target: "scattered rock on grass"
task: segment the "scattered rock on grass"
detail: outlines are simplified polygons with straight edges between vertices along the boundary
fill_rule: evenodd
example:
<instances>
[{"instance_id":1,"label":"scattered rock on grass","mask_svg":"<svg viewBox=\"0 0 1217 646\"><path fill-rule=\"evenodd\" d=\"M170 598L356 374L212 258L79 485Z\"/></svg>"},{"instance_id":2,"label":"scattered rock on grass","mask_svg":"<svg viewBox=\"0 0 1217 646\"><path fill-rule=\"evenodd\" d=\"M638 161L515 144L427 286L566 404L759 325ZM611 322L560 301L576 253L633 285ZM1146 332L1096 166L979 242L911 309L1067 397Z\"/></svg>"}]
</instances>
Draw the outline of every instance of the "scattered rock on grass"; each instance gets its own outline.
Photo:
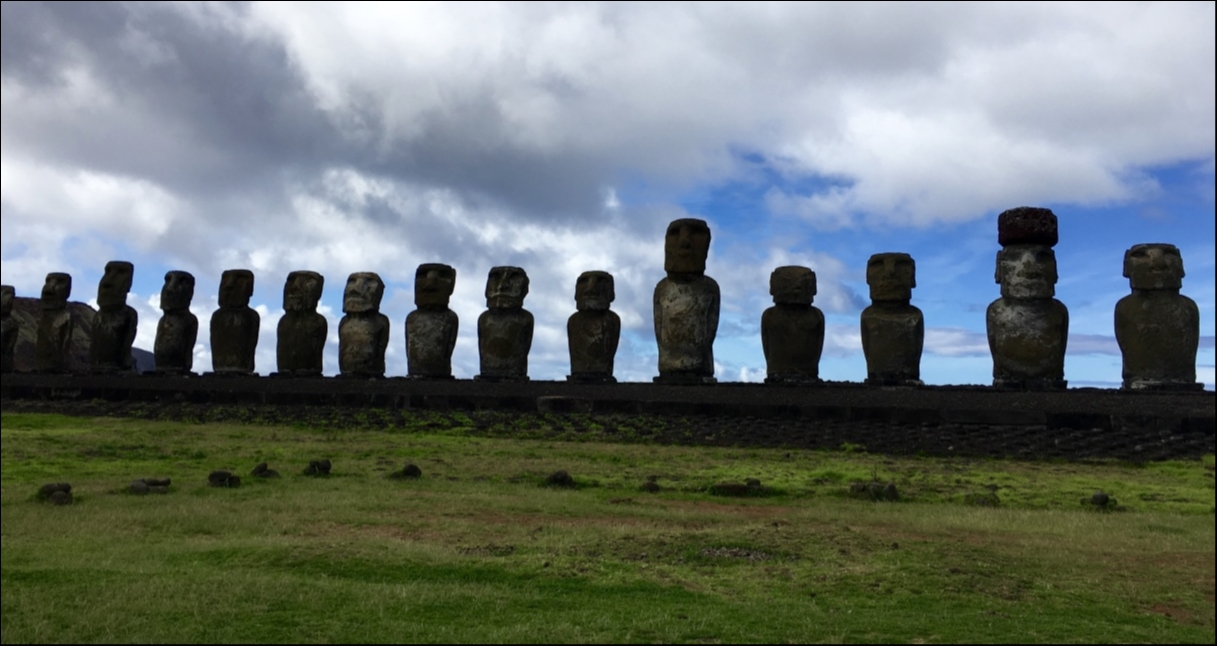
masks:
<instances>
[{"instance_id":1,"label":"scattered rock on grass","mask_svg":"<svg viewBox=\"0 0 1217 646\"><path fill-rule=\"evenodd\" d=\"M71 492L72 486L68 483L49 483L42 486L37 495L37 499L47 502L54 505L68 505L72 504L73 500Z\"/></svg>"},{"instance_id":2,"label":"scattered rock on grass","mask_svg":"<svg viewBox=\"0 0 1217 646\"><path fill-rule=\"evenodd\" d=\"M241 482L239 477L226 470L218 470L211 473L208 477L209 485L213 487L226 488L236 488L240 486Z\"/></svg>"},{"instance_id":3,"label":"scattered rock on grass","mask_svg":"<svg viewBox=\"0 0 1217 646\"><path fill-rule=\"evenodd\" d=\"M708 491L711 495L727 497L738 497L761 496L769 495L772 490L762 485L760 480L756 479L747 479L745 483L727 482L711 485Z\"/></svg>"},{"instance_id":4,"label":"scattered rock on grass","mask_svg":"<svg viewBox=\"0 0 1217 646\"><path fill-rule=\"evenodd\" d=\"M422 474L421 469L417 466L413 464L408 464L403 467L403 470L392 473L389 477L396 480L413 479L421 478Z\"/></svg>"},{"instance_id":5,"label":"scattered rock on grass","mask_svg":"<svg viewBox=\"0 0 1217 646\"><path fill-rule=\"evenodd\" d=\"M51 504L57 506L62 506L71 505L73 502L72 494L68 491L64 491L56 491L49 496L46 500Z\"/></svg>"},{"instance_id":6,"label":"scattered rock on grass","mask_svg":"<svg viewBox=\"0 0 1217 646\"><path fill-rule=\"evenodd\" d=\"M574 479L571 475L562 469L553 473L546 478L545 484L551 487L572 488L576 486Z\"/></svg>"},{"instance_id":7,"label":"scattered rock on grass","mask_svg":"<svg viewBox=\"0 0 1217 646\"><path fill-rule=\"evenodd\" d=\"M136 495L159 494L167 494L169 486L171 485L171 479L157 479L147 478L133 481L128 488L129 493Z\"/></svg>"},{"instance_id":8,"label":"scattered rock on grass","mask_svg":"<svg viewBox=\"0 0 1217 646\"><path fill-rule=\"evenodd\" d=\"M264 478L278 478L280 474L276 471L270 468L266 462L262 462L255 466L251 473L251 477Z\"/></svg>"},{"instance_id":9,"label":"scattered rock on grass","mask_svg":"<svg viewBox=\"0 0 1217 646\"><path fill-rule=\"evenodd\" d=\"M318 460L310 461L308 467L304 470L304 475L316 477L326 476L330 475L332 467L331 461L327 459L323 460Z\"/></svg>"}]
</instances>

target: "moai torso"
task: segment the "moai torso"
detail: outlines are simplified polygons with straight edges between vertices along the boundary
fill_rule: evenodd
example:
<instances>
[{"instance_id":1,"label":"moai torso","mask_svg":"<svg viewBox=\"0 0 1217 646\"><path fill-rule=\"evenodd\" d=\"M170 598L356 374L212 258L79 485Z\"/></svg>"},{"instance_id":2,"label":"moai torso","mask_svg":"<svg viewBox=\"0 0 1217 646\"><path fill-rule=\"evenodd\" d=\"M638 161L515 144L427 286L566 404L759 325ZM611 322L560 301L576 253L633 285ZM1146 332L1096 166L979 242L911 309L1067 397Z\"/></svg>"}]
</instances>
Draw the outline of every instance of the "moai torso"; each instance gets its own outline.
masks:
<instances>
[{"instance_id":1,"label":"moai torso","mask_svg":"<svg viewBox=\"0 0 1217 646\"><path fill-rule=\"evenodd\" d=\"M887 253L873 255L868 262L867 277L872 303L861 314L861 340L867 364L867 383L874 385L920 385L919 367L924 343L924 318L921 310L910 304L912 290L915 286L915 265L912 257L902 253Z\"/></svg>"},{"instance_id":2,"label":"moai torso","mask_svg":"<svg viewBox=\"0 0 1217 646\"><path fill-rule=\"evenodd\" d=\"M525 271L517 267L494 267L489 273L486 291L488 310L479 315L478 324L480 371L476 378L482 380L528 381L528 359L534 331L534 316L523 308L523 302L528 292L529 281Z\"/></svg>"},{"instance_id":3,"label":"moai torso","mask_svg":"<svg viewBox=\"0 0 1217 646\"><path fill-rule=\"evenodd\" d=\"M579 278L576 285L576 300L578 311L568 319L568 345L571 367L570 381L595 382L615 382L613 375L615 355L619 344L621 325L619 316L609 309L615 297L614 278L606 272L584 272Z\"/></svg>"},{"instance_id":4,"label":"moai torso","mask_svg":"<svg viewBox=\"0 0 1217 646\"><path fill-rule=\"evenodd\" d=\"M459 318L448 306L455 285L456 271L450 266L439 264L423 264L416 270L415 287L415 301L417 309L408 315L406 321L406 345L409 377L424 379L452 379L451 359L458 334Z\"/></svg>"},{"instance_id":5,"label":"moai torso","mask_svg":"<svg viewBox=\"0 0 1217 646\"><path fill-rule=\"evenodd\" d=\"M1193 300L1179 293L1184 275L1182 258L1176 246L1164 244L1135 245L1126 252L1124 275L1130 279L1132 294L1121 299L1115 307L1115 333L1123 357L1123 387L1127 389L1174 389L1183 390L1202 389L1203 385L1196 382L1196 359L1199 342L1199 308Z\"/></svg>"},{"instance_id":6,"label":"moai torso","mask_svg":"<svg viewBox=\"0 0 1217 646\"><path fill-rule=\"evenodd\" d=\"M323 372L323 358L328 329L328 321L316 311L324 285L324 278L315 272L297 271L289 274L284 287L284 314L277 325L277 370L280 375L291 376L320 376Z\"/></svg>"},{"instance_id":7,"label":"moai torso","mask_svg":"<svg viewBox=\"0 0 1217 646\"><path fill-rule=\"evenodd\" d=\"M658 349L658 383L714 383L713 345L717 332L721 298L718 284L704 273L710 240L710 231L704 220L682 219L670 223L665 239L665 266L668 276L656 285L653 300L653 320Z\"/></svg>"},{"instance_id":8,"label":"moai torso","mask_svg":"<svg viewBox=\"0 0 1217 646\"><path fill-rule=\"evenodd\" d=\"M195 280L190 273L179 271L170 271L165 276L165 281L161 294L160 304L163 314L158 324L154 348L155 369L157 373L170 374L189 374L193 367L194 349L198 333L198 318L188 310L194 294Z\"/></svg>"},{"instance_id":9,"label":"moai torso","mask_svg":"<svg viewBox=\"0 0 1217 646\"><path fill-rule=\"evenodd\" d=\"M825 335L825 321L823 313L812 305L817 290L815 274L807 267L788 266L777 268L770 276L770 292L776 304L763 312L761 323L762 344L767 365L767 383L813 383L819 381L818 371Z\"/></svg>"},{"instance_id":10,"label":"moai torso","mask_svg":"<svg viewBox=\"0 0 1217 646\"><path fill-rule=\"evenodd\" d=\"M107 264L98 288L98 300L99 310L94 316L91 330L90 347L90 367L92 371L104 373L127 372L134 370L134 360L131 352L138 325L138 314L125 302L133 280L133 265L127 262L115 261Z\"/></svg>"},{"instance_id":11,"label":"moai torso","mask_svg":"<svg viewBox=\"0 0 1217 646\"><path fill-rule=\"evenodd\" d=\"M229 375L251 375L255 369L255 358L260 328L260 315L248 305L254 289L254 276L249 270L226 270L222 276L219 299L220 309L213 314L210 321L210 331L213 371L218 374Z\"/></svg>"},{"instance_id":12,"label":"moai torso","mask_svg":"<svg viewBox=\"0 0 1217 646\"><path fill-rule=\"evenodd\" d=\"M12 373L15 368L15 350L19 335L19 323L12 315L13 302L15 297L15 291L13 286L0 286L0 373Z\"/></svg>"},{"instance_id":13,"label":"moai torso","mask_svg":"<svg viewBox=\"0 0 1217 646\"><path fill-rule=\"evenodd\" d=\"M1053 298L1057 274L1055 257L1052 247L1057 241L1057 218L1049 210L1023 207L1005 212L999 216L999 239L1004 248L998 253L995 280L1001 284L1002 297L989 306L986 317L988 338L994 365L994 386L1034 389L1059 389L1065 387L1064 360L1068 335L1068 313L1065 306Z\"/></svg>"},{"instance_id":14,"label":"moai torso","mask_svg":"<svg viewBox=\"0 0 1217 646\"><path fill-rule=\"evenodd\" d=\"M47 276L41 295L42 313L39 322L35 347L35 367L38 372L62 373L69 372L71 363L71 341L74 329L74 323L71 315L67 308L67 303L71 290L71 276L63 273L52 273Z\"/></svg>"},{"instance_id":15,"label":"moai torso","mask_svg":"<svg viewBox=\"0 0 1217 646\"><path fill-rule=\"evenodd\" d=\"M382 378L386 373L385 356L390 336L390 323L388 318L378 311L384 292L384 283L377 274L368 272L350 274L344 294L344 317L339 324L339 368L342 376L360 378Z\"/></svg>"}]
</instances>

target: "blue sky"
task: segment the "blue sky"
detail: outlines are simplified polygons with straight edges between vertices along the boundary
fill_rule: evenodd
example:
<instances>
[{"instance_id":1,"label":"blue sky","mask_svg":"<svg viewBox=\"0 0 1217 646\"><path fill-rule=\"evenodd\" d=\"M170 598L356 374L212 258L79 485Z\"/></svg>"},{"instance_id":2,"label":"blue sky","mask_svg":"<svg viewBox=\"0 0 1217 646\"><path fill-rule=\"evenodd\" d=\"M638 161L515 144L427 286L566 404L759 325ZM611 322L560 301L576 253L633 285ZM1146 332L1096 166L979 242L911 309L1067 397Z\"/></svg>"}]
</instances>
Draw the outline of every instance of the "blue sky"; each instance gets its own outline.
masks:
<instances>
[{"instance_id":1,"label":"blue sky","mask_svg":"<svg viewBox=\"0 0 1217 646\"><path fill-rule=\"evenodd\" d=\"M758 380L765 374L758 330L773 267L797 263L816 269L829 329L821 376L856 382L866 373L856 329L868 296L862 269L871 253L903 250L918 260L917 303L929 328L921 372L929 383L988 383L992 372L984 337L984 307L999 295L992 278L998 212L1021 205L1050 207L1060 218L1058 297L1072 312L1066 377L1074 385L1114 385L1121 379L1111 308L1129 289L1121 274L1122 251L1135 243L1170 242L1180 246L1188 273L1183 290L1201 306L1200 380L1214 383L1214 11L1212 3L1101 4L628 4L102 4L4 3L0 104L0 270L19 295L36 295L48 271L72 272L75 299L90 301L106 260L129 259L138 267L131 303L141 313L140 347L151 348L161 277L170 268L191 271L197 278L195 312L207 320L223 269L250 268L258 275L254 303L264 315L257 369L273 372L275 332L286 273L307 268L326 275L323 309L332 327L326 368L335 371L341 287L351 271L378 271L389 286L382 309L394 324L388 372L405 374L404 319L412 308L413 269L423 262L447 262L459 270L453 308L463 321L453 366L461 378L477 373L475 324L487 272L494 265L524 266L533 282L526 306L538 317L530 370L534 379L561 379L568 371L565 334L577 274L594 268L614 272L624 330L616 368L622 380L649 380L656 372L649 297L662 272L662 231L672 218L701 217L712 223L714 237L708 271L723 287L723 317L715 352L720 380ZM206 338L196 347L196 366L211 363Z\"/></svg>"}]
</instances>

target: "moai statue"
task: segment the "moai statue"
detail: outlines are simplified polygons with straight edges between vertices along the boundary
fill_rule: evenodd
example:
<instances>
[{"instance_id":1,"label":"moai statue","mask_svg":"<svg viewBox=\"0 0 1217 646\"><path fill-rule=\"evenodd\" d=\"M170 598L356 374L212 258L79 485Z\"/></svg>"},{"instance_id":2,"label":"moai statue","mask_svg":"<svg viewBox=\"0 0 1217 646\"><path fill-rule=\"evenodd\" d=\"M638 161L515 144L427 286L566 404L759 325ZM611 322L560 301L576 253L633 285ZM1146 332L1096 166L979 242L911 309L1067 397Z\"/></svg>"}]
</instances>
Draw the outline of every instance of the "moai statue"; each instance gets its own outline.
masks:
<instances>
[{"instance_id":1,"label":"moai statue","mask_svg":"<svg viewBox=\"0 0 1217 646\"><path fill-rule=\"evenodd\" d=\"M294 271L288 275L284 287L283 306L285 313L278 323L277 332L277 371L280 376L321 376L323 371L323 356L328 330L328 321L316 311L324 286L324 278L319 273L308 271Z\"/></svg>"},{"instance_id":2,"label":"moai statue","mask_svg":"<svg viewBox=\"0 0 1217 646\"><path fill-rule=\"evenodd\" d=\"M653 317L659 357L658 362L659 376L655 383L684 384L714 383L713 345L717 332L721 298L718 283L704 274L711 237L710 229L705 221L697 219L682 219L671 222L665 236L665 270L668 276L656 285L653 300Z\"/></svg>"},{"instance_id":3,"label":"moai statue","mask_svg":"<svg viewBox=\"0 0 1217 646\"><path fill-rule=\"evenodd\" d=\"M1199 309L1193 300L1179 293L1185 273L1181 256L1177 247L1169 244L1138 244L1125 253L1123 275L1129 279L1132 293L1118 301L1115 310L1115 334L1123 355L1123 388L1129 389L1201 390L1204 384L1196 383L1196 359L1199 341Z\"/></svg>"},{"instance_id":4,"label":"moai statue","mask_svg":"<svg viewBox=\"0 0 1217 646\"><path fill-rule=\"evenodd\" d=\"M761 329L763 350L767 363L767 384L819 383L818 371L825 335L825 318L822 312L812 304L817 291L816 275L810 268L798 266L784 266L773 270L770 279L770 291L775 305L767 309L762 316Z\"/></svg>"},{"instance_id":5,"label":"moai statue","mask_svg":"<svg viewBox=\"0 0 1217 646\"><path fill-rule=\"evenodd\" d=\"M0 324L2 331L0 338L0 373L10 373L14 371L15 349L19 334L19 323L12 315L15 292L14 287L3 284L0 288Z\"/></svg>"},{"instance_id":6,"label":"moai statue","mask_svg":"<svg viewBox=\"0 0 1217 646\"><path fill-rule=\"evenodd\" d=\"M169 271L165 275L160 301L160 308L163 314L158 324L154 348L155 370L156 374L187 375L193 370L194 349L197 339L199 323L197 318L189 309L194 295L195 279L192 274L182 271Z\"/></svg>"},{"instance_id":7,"label":"moai statue","mask_svg":"<svg viewBox=\"0 0 1217 646\"><path fill-rule=\"evenodd\" d=\"M534 316L522 307L529 288L529 279L524 270L517 267L495 267L490 270L485 292L488 310L479 315L478 326L480 373L474 379L493 381L528 381L528 354L531 348L534 326Z\"/></svg>"},{"instance_id":8,"label":"moai statue","mask_svg":"<svg viewBox=\"0 0 1217 646\"><path fill-rule=\"evenodd\" d=\"M254 274L248 270L225 270L222 275L219 291L219 309L212 316L210 322L210 332L213 370L216 374L236 376L253 374L255 367L255 357L260 328L260 315L248 305L254 290Z\"/></svg>"},{"instance_id":9,"label":"moai statue","mask_svg":"<svg viewBox=\"0 0 1217 646\"><path fill-rule=\"evenodd\" d=\"M453 267L443 264L430 263L420 265L417 270L414 284L416 309L406 317L406 345L409 377L420 379L452 379L451 360L457 337L459 322L458 315L449 308L449 301L455 287L456 271Z\"/></svg>"},{"instance_id":10,"label":"moai statue","mask_svg":"<svg viewBox=\"0 0 1217 646\"><path fill-rule=\"evenodd\" d=\"M72 277L65 273L49 273L41 293L40 305L42 309L35 346L35 367L38 372L55 373L65 373L70 371L71 359L71 345L74 328L74 322L67 306L72 286Z\"/></svg>"},{"instance_id":11,"label":"moai statue","mask_svg":"<svg viewBox=\"0 0 1217 646\"><path fill-rule=\"evenodd\" d=\"M1064 361L1068 332L1068 312L1065 305L1053 298L1058 277L1055 256L1052 248L1058 241L1057 217L1048 209L1021 207L1003 212L998 218L999 242L1004 248L997 253L995 281L1001 284L1001 297L989 306L987 312L987 333L994 366L994 386L1037 390L1065 388Z\"/></svg>"},{"instance_id":12,"label":"moai statue","mask_svg":"<svg viewBox=\"0 0 1217 646\"><path fill-rule=\"evenodd\" d=\"M381 378L386 374L385 355L390 336L390 320L378 311L386 288L380 277L373 272L352 273L348 279L344 293L343 310L345 314L339 325L339 365L341 376L355 378Z\"/></svg>"},{"instance_id":13,"label":"moai statue","mask_svg":"<svg viewBox=\"0 0 1217 646\"><path fill-rule=\"evenodd\" d=\"M614 277L610 274L602 271L589 271L581 274L576 283L575 296L577 311L568 320L567 328L571 370L568 381L599 383L616 383L613 375L614 361L620 337L621 324L619 316L610 310L610 305L615 299Z\"/></svg>"},{"instance_id":14,"label":"moai statue","mask_svg":"<svg viewBox=\"0 0 1217 646\"><path fill-rule=\"evenodd\" d=\"M868 262L866 276L872 302L861 314L861 340L867 364L867 383L873 385L921 385L919 370L924 341L924 318L920 309L910 304L912 289L916 287L914 258L904 253L882 253L872 255Z\"/></svg>"},{"instance_id":15,"label":"moai statue","mask_svg":"<svg viewBox=\"0 0 1217 646\"><path fill-rule=\"evenodd\" d=\"M111 261L106 266L98 288L98 312L94 315L90 338L90 368L92 372L105 373L115 373L130 372L134 370L134 360L131 352L138 325L138 313L125 303L132 284L134 268L131 262Z\"/></svg>"}]
</instances>

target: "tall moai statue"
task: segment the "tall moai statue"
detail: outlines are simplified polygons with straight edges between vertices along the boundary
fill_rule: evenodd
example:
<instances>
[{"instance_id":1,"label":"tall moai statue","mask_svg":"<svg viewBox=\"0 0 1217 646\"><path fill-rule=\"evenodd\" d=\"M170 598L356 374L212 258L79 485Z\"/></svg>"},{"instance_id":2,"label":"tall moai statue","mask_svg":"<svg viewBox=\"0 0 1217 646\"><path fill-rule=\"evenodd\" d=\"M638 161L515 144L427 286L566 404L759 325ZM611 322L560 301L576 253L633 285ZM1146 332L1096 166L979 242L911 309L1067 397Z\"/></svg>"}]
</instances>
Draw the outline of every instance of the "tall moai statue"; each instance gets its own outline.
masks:
<instances>
[{"instance_id":1,"label":"tall moai statue","mask_svg":"<svg viewBox=\"0 0 1217 646\"><path fill-rule=\"evenodd\" d=\"M569 317L567 326L571 371L567 381L595 383L616 383L613 375L615 355L618 347L621 328L620 317L609 308L615 299L615 287L613 275L602 271L589 271L581 274L576 282L575 297L577 312Z\"/></svg>"},{"instance_id":2,"label":"tall moai statue","mask_svg":"<svg viewBox=\"0 0 1217 646\"><path fill-rule=\"evenodd\" d=\"M1125 252L1123 275L1129 279L1132 293L1119 301L1115 308L1115 334L1123 356L1123 388L1128 389L1201 390L1204 385L1196 382L1196 360L1199 342L1199 312L1196 302L1180 293L1185 274L1181 254L1173 244L1137 244Z\"/></svg>"},{"instance_id":3,"label":"tall moai statue","mask_svg":"<svg viewBox=\"0 0 1217 646\"><path fill-rule=\"evenodd\" d=\"M222 275L219 291L219 309L211 316L210 331L213 371L219 375L251 375L255 369L255 358L260 328L260 315L248 305L254 290L254 274L248 270L225 270Z\"/></svg>"},{"instance_id":4,"label":"tall moai statue","mask_svg":"<svg viewBox=\"0 0 1217 646\"><path fill-rule=\"evenodd\" d=\"M283 307L285 311L277 326L277 371L280 376L321 376L323 372L323 355L328 332L328 322L317 310L324 286L324 277L313 271L293 271L288 276L284 284Z\"/></svg>"},{"instance_id":5,"label":"tall moai statue","mask_svg":"<svg viewBox=\"0 0 1217 646\"><path fill-rule=\"evenodd\" d=\"M866 277L872 303L861 313L861 340L867 364L867 383L873 385L921 385L919 370L924 341L924 316L920 309L911 305L912 289L916 287L915 260L907 253L882 253L873 255L868 260Z\"/></svg>"},{"instance_id":6,"label":"tall moai statue","mask_svg":"<svg viewBox=\"0 0 1217 646\"><path fill-rule=\"evenodd\" d=\"M386 372L385 355L390 337L390 320L379 311L385 289L385 285L377 273L359 272L349 276L344 292L343 310L345 314L339 325L339 367L341 376L355 378L383 378Z\"/></svg>"},{"instance_id":7,"label":"tall moai statue","mask_svg":"<svg viewBox=\"0 0 1217 646\"><path fill-rule=\"evenodd\" d=\"M528 356L532 343L534 327L534 316L522 307L529 290L529 278L521 267L493 267L489 273L485 293L488 309L479 316L478 323L480 373L474 379L492 381L528 381Z\"/></svg>"},{"instance_id":8,"label":"tall moai statue","mask_svg":"<svg viewBox=\"0 0 1217 646\"><path fill-rule=\"evenodd\" d=\"M132 348L138 325L138 313L126 303L133 280L134 267L132 263L123 261L112 261L106 264L104 273L99 283L97 299L98 310L93 319L90 337L90 371L101 373L121 373L134 371Z\"/></svg>"},{"instance_id":9,"label":"tall moai statue","mask_svg":"<svg viewBox=\"0 0 1217 646\"><path fill-rule=\"evenodd\" d=\"M658 376L655 383L684 384L715 383L714 372L713 345L717 332L721 299L719 285L704 273L712 233L706 222L699 219L680 219L670 223L665 236L665 270L668 276L660 281L654 290L653 305L654 328L658 347Z\"/></svg>"},{"instance_id":10,"label":"tall moai statue","mask_svg":"<svg viewBox=\"0 0 1217 646\"><path fill-rule=\"evenodd\" d=\"M409 377L420 379L453 379L451 361L457 337L459 324L458 315L449 308L449 300L455 289L456 269L445 264L427 263L419 266L416 271L414 289L416 310L408 315L406 321L406 346Z\"/></svg>"},{"instance_id":11,"label":"tall moai statue","mask_svg":"<svg viewBox=\"0 0 1217 646\"><path fill-rule=\"evenodd\" d=\"M767 384L799 384L820 382L818 372L825 336L825 318L822 312L812 305L817 291L816 275L810 268L798 266L783 266L773 270L770 279L770 293L775 304L763 312L761 324L762 345L767 364Z\"/></svg>"},{"instance_id":12,"label":"tall moai statue","mask_svg":"<svg viewBox=\"0 0 1217 646\"><path fill-rule=\"evenodd\" d=\"M194 350L197 340L199 323L197 318L190 310L195 288L195 279L192 274L182 271L169 271L165 275L160 298L160 309L164 312L158 323L154 349L155 370L156 374L179 375L189 375L193 369Z\"/></svg>"},{"instance_id":13,"label":"tall moai statue","mask_svg":"<svg viewBox=\"0 0 1217 646\"><path fill-rule=\"evenodd\" d=\"M70 372L71 360L71 345L74 328L74 322L67 306L71 294L72 282L71 275L64 273L48 273L41 293L40 304L42 310L37 333L35 348L35 368L37 372L58 373Z\"/></svg>"},{"instance_id":14,"label":"tall moai statue","mask_svg":"<svg viewBox=\"0 0 1217 646\"><path fill-rule=\"evenodd\" d=\"M1065 388L1064 365L1069 321L1066 306L1053 298L1058 277L1056 259L1052 248L1058 241L1058 219L1049 209L1021 207L1004 212L998 217L999 242L1004 248L997 253L995 281L1001 284L1001 297L988 307L986 319L989 344L993 360L994 386L1036 390Z\"/></svg>"},{"instance_id":15,"label":"tall moai statue","mask_svg":"<svg viewBox=\"0 0 1217 646\"><path fill-rule=\"evenodd\" d=\"M19 335L19 323L12 315L15 293L14 287L4 284L0 289L0 373L12 373L15 368L15 350Z\"/></svg>"}]
</instances>

